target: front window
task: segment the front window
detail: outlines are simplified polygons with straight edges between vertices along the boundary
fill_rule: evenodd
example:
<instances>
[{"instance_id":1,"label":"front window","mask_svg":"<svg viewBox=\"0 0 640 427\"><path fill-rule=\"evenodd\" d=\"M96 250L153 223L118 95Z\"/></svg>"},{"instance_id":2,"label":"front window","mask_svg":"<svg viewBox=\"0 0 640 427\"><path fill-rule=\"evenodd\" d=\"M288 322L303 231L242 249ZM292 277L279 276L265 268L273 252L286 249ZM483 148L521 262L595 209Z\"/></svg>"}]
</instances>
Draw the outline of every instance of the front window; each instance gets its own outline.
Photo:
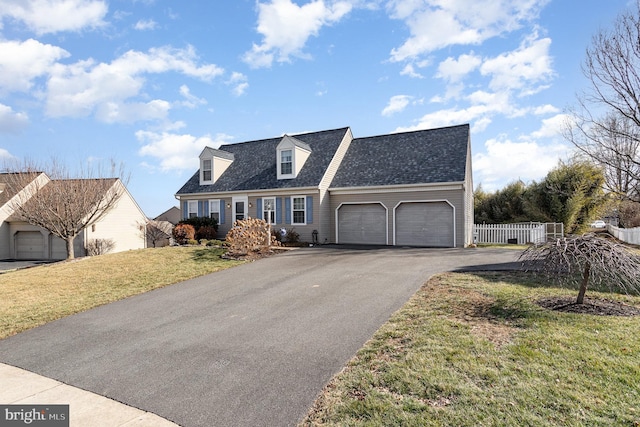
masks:
<instances>
[{"instance_id":1,"label":"front window","mask_svg":"<svg viewBox=\"0 0 640 427\"><path fill-rule=\"evenodd\" d=\"M205 181L211 181L212 179L212 160L210 159L206 159L202 161L202 180Z\"/></svg>"},{"instance_id":2,"label":"front window","mask_svg":"<svg viewBox=\"0 0 640 427\"><path fill-rule=\"evenodd\" d=\"M293 224L305 224L306 215L305 208L305 197L292 197L292 210Z\"/></svg>"},{"instance_id":3,"label":"front window","mask_svg":"<svg viewBox=\"0 0 640 427\"><path fill-rule=\"evenodd\" d=\"M209 202L210 214L209 213L210 218L215 219L219 224L220 216L220 201L218 200L210 200Z\"/></svg>"},{"instance_id":4,"label":"front window","mask_svg":"<svg viewBox=\"0 0 640 427\"><path fill-rule=\"evenodd\" d=\"M188 204L188 218L193 218L198 216L198 202L196 201L189 201Z\"/></svg>"},{"instance_id":5,"label":"front window","mask_svg":"<svg viewBox=\"0 0 640 427\"><path fill-rule=\"evenodd\" d=\"M263 198L263 218L267 223L271 224L275 224L275 211L276 209L275 198Z\"/></svg>"},{"instance_id":6,"label":"front window","mask_svg":"<svg viewBox=\"0 0 640 427\"><path fill-rule=\"evenodd\" d=\"M290 175L293 173L292 150L282 150L281 153L281 159L280 168L281 175Z\"/></svg>"}]
</instances>

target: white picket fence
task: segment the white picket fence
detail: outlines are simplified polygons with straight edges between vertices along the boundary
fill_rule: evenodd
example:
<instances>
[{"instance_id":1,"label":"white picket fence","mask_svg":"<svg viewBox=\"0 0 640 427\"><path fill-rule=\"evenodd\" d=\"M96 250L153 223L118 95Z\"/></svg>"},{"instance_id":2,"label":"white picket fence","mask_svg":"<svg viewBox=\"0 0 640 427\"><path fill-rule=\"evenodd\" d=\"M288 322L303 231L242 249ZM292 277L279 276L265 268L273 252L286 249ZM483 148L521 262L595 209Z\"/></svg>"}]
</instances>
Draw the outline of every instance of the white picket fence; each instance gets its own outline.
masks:
<instances>
[{"instance_id":1,"label":"white picket fence","mask_svg":"<svg viewBox=\"0 0 640 427\"><path fill-rule=\"evenodd\" d=\"M608 232L616 238L627 243L638 245L640 245L640 227L626 229L617 227L612 225L607 225Z\"/></svg>"},{"instance_id":2,"label":"white picket fence","mask_svg":"<svg viewBox=\"0 0 640 427\"><path fill-rule=\"evenodd\" d=\"M533 223L501 224L474 224L474 243L483 244L481 243L498 244L515 243L519 244L534 243L544 243L548 239L548 234L553 233L553 237L563 233L559 231L557 224Z\"/></svg>"}]
</instances>

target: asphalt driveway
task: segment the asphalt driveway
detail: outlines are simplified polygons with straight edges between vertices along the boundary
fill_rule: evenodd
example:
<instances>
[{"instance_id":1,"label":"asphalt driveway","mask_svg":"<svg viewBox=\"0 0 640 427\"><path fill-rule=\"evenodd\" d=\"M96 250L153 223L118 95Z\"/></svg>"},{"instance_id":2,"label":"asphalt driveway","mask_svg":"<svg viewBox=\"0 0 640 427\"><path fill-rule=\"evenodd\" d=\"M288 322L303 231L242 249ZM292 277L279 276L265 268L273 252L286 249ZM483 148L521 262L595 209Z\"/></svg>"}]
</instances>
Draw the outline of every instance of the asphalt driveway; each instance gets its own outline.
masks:
<instances>
[{"instance_id":1,"label":"asphalt driveway","mask_svg":"<svg viewBox=\"0 0 640 427\"><path fill-rule=\"evenodd\" d=\"M511 268L519 252L505 249L430 249L376 248L368 250L343 248L318 247L297 250L160 289L68 317L0 341L0 362L7 363L110 398L153 413L184 426L294 426L305 414L322 388L389 317L434 273L453 270Z\"/></svg>"}]
</instances>

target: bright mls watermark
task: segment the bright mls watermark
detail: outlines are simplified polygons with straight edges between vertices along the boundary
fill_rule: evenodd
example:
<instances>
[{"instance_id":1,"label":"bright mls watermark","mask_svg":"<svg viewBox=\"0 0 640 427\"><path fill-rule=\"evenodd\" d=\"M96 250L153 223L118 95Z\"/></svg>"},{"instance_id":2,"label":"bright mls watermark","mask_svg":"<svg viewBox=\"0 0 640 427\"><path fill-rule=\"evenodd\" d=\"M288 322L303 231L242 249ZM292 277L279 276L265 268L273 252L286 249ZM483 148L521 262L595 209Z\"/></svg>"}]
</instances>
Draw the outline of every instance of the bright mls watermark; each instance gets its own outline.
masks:
<instances>
[{"instance_id":1,"label":"bright mls watermark","mask_svg":"<svg viewBox=\"0 0 640 427\"><path fill-rule=\"evenodd\" d=\"M28 426L45 427L69 427L69 405L0 405L0 427Z\"/></svg>"}]
</instances>

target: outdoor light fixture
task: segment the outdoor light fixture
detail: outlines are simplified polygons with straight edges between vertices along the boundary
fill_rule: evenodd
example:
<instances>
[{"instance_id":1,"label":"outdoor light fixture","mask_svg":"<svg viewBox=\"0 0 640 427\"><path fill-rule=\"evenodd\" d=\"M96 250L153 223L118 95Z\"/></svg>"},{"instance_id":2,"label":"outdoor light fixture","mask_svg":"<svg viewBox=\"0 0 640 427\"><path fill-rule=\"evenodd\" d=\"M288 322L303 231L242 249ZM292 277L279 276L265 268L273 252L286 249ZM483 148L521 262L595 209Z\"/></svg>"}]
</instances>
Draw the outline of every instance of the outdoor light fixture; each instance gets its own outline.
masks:
<instances>
[{"instance_id":1,"label":"outdoor light fixture","mask_svg":"<svg viewBox=\"0 0 640 427\"><path fill-rule=\"evenodd\" d=\"M229 208L231 208L231 204L229 203L227 203L226 207Z\"/></svg>"}]
</instances>

